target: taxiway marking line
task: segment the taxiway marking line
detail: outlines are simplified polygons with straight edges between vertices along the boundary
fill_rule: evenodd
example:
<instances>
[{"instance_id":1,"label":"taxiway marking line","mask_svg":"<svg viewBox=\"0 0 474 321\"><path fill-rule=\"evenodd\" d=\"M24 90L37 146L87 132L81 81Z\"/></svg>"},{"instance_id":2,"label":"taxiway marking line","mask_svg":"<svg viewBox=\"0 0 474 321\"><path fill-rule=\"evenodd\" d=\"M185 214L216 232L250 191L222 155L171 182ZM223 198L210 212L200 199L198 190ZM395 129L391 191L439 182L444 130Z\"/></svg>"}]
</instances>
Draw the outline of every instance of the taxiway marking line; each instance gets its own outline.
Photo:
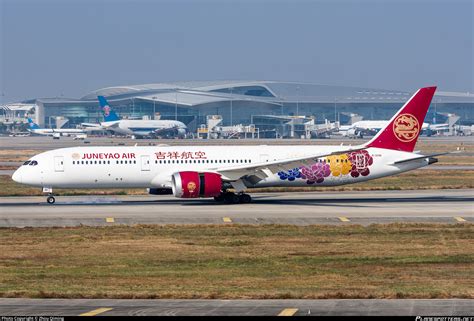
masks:
<instances>
[{"instance_id":1,"label":"taxiway marking line","mask_svg":"<svg viewBox=\"0 0 474 321\"><path fill-rule=\"evenodd\" d=\"M228 223L232 223L232 221L230 217L223 217L223 222Z\"/></svg>"},{"instance_id":2,"label":"taxiway marking line","mask_svg":"<svg viewBox=\"0 0 474 321\"><path fill-rule=\"evenodd\" d=\"M455 217L453 218L459 222L466 222L466 220L462 217L461 217L457 216L459 217Z\"/></svg>"},{"instance_id":3,"label":"taxiway marking line","mask_svg":"<svg viewBox=\"0 0 474 321\"><path fill-rule=\"evenodd\" d=\"M350 222L350 220L346 217L338 217L339 220L343 222Z\"/></svg>"},{"instance_id":4,"label":"taxiway marking line","mask_svg":"<svg viewBox=\"0 0 474 321\"><path fill-rule=\"evenodd\" d=\"M81 316L94 316L99 314L102 313L112 310L112 308L100 308L78 315Z\"/></svg>"},{"instance_id":5,"label":"taxiway marking line","mask_svg":"<svg viewBox=\"0 0 474 321\"><path fill-rule=\"evenodd\" d=\"M299 310L296 308L287 308L283 310L277 315L280 316L292 316Z\"/></svg>"},{"instance_id":6,"label":"taxiway marking line","mask_svg":"<svg viewBox=\"0 0 474 321\"><path fill-rule=\"evenodd\" d=\"M115 221L113 217L107 217L106 220L107 223L114 223Z\"/></svg>"}]
</instances>

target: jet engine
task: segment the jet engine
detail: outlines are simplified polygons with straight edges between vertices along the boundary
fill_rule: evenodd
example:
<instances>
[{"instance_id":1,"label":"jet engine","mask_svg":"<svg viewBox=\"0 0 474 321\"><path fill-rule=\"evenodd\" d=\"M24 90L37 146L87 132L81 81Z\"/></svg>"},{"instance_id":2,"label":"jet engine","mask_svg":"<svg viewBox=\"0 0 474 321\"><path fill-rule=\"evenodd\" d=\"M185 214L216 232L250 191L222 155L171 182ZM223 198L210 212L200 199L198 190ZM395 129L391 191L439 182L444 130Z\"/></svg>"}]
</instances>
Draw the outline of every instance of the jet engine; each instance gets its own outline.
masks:
<instances>
[{"instance_id":1,"label":"jet engine","mask_svg":"<svg viewBox=\"0 0 474 321\"><path fill-rule=\"evenodd\" d=\"M215 197L221 195L222 183L221 175L207 172L202 173L190 171L184 171L173 174L172 179L172 189L174 197L183 198Z\"/></svg>"}]
</instances>

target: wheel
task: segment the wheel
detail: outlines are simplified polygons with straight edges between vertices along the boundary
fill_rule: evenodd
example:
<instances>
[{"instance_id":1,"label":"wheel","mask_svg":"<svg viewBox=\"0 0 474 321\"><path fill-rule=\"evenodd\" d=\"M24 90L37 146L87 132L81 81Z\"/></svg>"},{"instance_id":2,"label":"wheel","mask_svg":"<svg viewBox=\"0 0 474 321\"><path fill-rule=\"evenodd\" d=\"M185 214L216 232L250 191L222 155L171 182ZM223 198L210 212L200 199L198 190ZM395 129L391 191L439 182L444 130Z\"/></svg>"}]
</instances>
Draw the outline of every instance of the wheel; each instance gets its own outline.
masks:
<instances>
[{"instance_id":1,"label":"wheel","mask_svg":"<svg viewBox=\"0 0 474 321\"><path fill-rule=\"evenodd\" d=\"M239 197L240 204L241 203L250 203L251 201L252 200L250 195L248 194L241 194Z\"/></svg>"},{"instance_id":2,"label":"wheel","mask_svg":"<svg viewBox=\"0 0 474 321\"><path fill-rule=\"evenodd\" d=\"M219 203L224 201L225 200L224 198L224 194L220 194L219 196L214 197L214 199L216 202L220 202Z\"/></svg>"},{"instance_id":3,"label":"wheel","mask_svg":"<svg viewBox=\"0 0 474 321\"><path fill-rule=\"evenodd\" d=\"M239 196L233 193L227 192L229 193L224 194L224 200L226 204L234 204L239 203Z\"/></svg>"},{"instance_id":4,"label":"wheel","mask_svg":"<svg viewBox=\"0 0 474 321\"><path fill-rule=\"evenodd\" d=\"M48 196L47 199L47 203L52 204L56 203L55 202L55 198L52 196Z\"/></svg>"}]
</instances>

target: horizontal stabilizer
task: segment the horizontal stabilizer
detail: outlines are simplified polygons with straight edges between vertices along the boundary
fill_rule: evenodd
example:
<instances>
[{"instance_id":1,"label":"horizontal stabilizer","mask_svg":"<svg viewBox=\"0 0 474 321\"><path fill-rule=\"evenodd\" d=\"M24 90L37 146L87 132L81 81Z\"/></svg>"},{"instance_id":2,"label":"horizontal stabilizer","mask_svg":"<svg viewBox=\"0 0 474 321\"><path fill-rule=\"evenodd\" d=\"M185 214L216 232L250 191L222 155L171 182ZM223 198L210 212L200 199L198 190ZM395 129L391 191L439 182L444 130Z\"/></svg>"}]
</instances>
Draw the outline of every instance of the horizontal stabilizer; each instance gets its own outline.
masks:
<instances>
[{"instance_id":1,"label":"horizontal stabilizer","mask_svg":"<svg viewBox=\"0 0 474 321\"><path fill-rule=\"evenodd\" d=\"M432 159L435 161L428 163L430 164L434 163L438 161L435 157L449 154L456 153L458 152L446 152L444 153L440 153L428 155L422 155L412 158L402 160L394 162L388 165L396 165L410 162L422 159Z\"/></svg>"}]
</instances>

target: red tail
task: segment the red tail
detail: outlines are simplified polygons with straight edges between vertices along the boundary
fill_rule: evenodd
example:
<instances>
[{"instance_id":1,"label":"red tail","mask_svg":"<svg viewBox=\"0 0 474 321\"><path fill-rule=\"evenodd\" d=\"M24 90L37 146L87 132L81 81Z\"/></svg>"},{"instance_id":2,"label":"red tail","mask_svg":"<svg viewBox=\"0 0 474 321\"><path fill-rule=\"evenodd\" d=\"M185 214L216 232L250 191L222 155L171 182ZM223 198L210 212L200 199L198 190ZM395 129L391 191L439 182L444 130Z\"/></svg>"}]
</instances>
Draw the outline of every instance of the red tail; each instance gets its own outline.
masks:
<instances>
[{"instance_id":1,"label":"red tail","mask_svg":"<svg viewBox=\"0 0 474 321\"><path fill-rule=\"evenodd\" d=\"M418 137L422 129L422 125L434 94L436 90L436 87L427 87L419 89L391 119L386 127L379 132L377 134L373 139L366 144L367 147L373 147L411 152L413 151Z\"/></svg>"}]
</instances>

